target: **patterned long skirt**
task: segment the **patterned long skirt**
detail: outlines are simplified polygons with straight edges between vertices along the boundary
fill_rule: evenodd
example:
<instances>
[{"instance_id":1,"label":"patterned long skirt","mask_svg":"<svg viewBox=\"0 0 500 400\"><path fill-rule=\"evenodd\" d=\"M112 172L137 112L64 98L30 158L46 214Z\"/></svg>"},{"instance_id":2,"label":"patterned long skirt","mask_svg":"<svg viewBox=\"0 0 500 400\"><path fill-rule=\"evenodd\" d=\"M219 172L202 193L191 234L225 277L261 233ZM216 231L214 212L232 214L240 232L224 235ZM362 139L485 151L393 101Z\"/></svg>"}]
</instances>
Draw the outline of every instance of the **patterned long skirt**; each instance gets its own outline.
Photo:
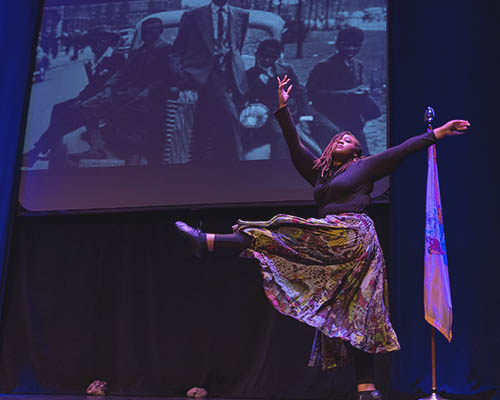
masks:
<instances>
[{"instance_id":1,"label":"patterned long skirt","mask_svg":"<svg viewBox=\"0 0 500 400\"><path fill-rule=\"evenodd\" d=\"M329 215L321 219L310 218L306 219L284 214L277 215L268 221L238 221L232 230L252 237L252 246L242 252L242 256L259 260L263 276L265 293L275 309L317 329L309 365L313 366L321 362L324 369L345 365L350 359L350 346L371 353L389 352L400 348L396 335L389 320L388 293L384 258L372 220L366 214L346 213L339 215Z\"/></svg>"}]
</instances>

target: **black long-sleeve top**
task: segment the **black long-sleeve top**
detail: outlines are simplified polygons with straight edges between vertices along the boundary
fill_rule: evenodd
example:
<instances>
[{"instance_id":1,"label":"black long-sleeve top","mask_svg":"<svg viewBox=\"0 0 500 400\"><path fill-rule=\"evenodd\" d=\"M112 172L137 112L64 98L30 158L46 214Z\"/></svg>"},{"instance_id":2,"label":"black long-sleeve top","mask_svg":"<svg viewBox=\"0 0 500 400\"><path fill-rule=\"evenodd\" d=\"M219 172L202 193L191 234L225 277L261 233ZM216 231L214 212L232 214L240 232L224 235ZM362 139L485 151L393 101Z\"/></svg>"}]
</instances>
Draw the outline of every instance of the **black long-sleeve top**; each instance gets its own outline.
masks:
<instances>
[{"instance_id":1,"label":"black long-sleeve top","mask_svg":"<svg viewBox=\"0 0 500 400\"><path fill-rule=\"evenodd\" d=\"M364 213L370 203L370 194L373 189L373 183L395 170L406 156L428 147L438 141L432 131L411 138L400 144L380 153L360 159L353 163L342 173L335 175L335 169L329 178L321 179L320 170L312 168L316 158L301 142L293 120L287 108L283 107L275 111L275 116L282 129L284 136L289 148L292 161L296 169L303 178L314 187L314 196L318 209L318 214L321 218L330 214L337 214L349 212Z\"/></svg>"}]
</instances>

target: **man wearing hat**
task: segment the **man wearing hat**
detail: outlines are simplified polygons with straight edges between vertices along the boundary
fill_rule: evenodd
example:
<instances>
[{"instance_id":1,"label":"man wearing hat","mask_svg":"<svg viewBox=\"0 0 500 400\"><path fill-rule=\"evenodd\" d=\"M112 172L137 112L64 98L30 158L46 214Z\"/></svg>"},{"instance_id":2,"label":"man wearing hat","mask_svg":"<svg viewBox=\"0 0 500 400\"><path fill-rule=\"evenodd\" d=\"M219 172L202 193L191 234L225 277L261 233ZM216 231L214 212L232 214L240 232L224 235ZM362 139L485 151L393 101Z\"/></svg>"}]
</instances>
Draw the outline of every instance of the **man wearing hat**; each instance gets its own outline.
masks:
<instances>
[{"instance_id":1,"label":"man wearing hat","mask_svg":"<svg viewBox=\"0 0 500 400\"><path fill-rule=\"evenodd\" d=\"M320 114L309 105L305 88L300 82L292 66L282 61L281 56L283 49L282 43L275 39L265 39L259 43L255 56L255 65L246 71L249 88L245 98L250 105L257 103L265 105L270 112L276 108L276 78L286 76L290 79L290 84L293 85L295 95L290 100L288 104L293 117L298 122L297 126L303 140L313 153L319 156L323 148L330 140L333 133L338 132L338 128L326 118ZM270 143L271 151L270 156L265 158L280 159L289 158L289 151L282 134L281 129L275 119L268 116L264 125L255 129L248 129L243 136L244 145L247 151L266 143ZM308 117L309 122L302 122L301 117ZM258 159L262 159L259 155Z\"/></svg>"},{"instance_id":2,"label":"man wearing hat","mask_svg":"<svg viewBox=\"0 0 500 400\"><path fill-rule=\"evenodd\" d=\"M89 30L87 36L87 41L92 49L93 57L85 64L85 68L89 83L84 89L86 98L94 95L101 90L107 81L125 62L125 58L123 54L119 53L114 50L120 38L119 34L111 30L109 26L105 25L101 25Z\"/></svg>"},{"instance_id":3,"label":"man wearing hat","mask_svg":"<svg viewBox=\"0 0 500 400\"><path fill-rule=\"evenodd\" d=\"M113 50L119 39L119 35L111 30L108 26L103 25L94 28L88 31L87 40L93 53L92 59L84 65L88 80L87 84L81 91L78 96L69 100L54 105L51 114L49 126L46 131L42 134L31 150L24 154L24 159L23 166L31 167L41 156L46 154L58 144L64 135L82 126L83 124L82 111L82 103L98 93L103 89L106 82L125 62L125 58L122 54L118 53Z\"/></svg>"},{"instance_id":4,"label":"man wearing hat","mask_svg":"<svg viewBox=\"0 0 500 400\"><path fill-rule=\"evenodd\" d=\"M171 50L171 46L163 37L164 28L162 20L151 16L143 21L138 31L140 46L131 50L125 65L106 82L104 91L86 101L82 104L89 113L87 118L93 114L98 118L106 118L115 129L107 132L105 139L108 150L127 161L131 165L145 161L148 165L161 164L163 151L165 108L165 101L169 98L174 98L179 94L172 89L178 78L172 71L169 59Z\"/></svg>"},{"instance_id":5,"label":"man wearing hat","mask_svg":"<svg viewBox=\"0 0 500 400\"><path fill-rule=\"evenodd\" d=\"M348 27L339 31L336 43L337 53L324 61L318 63L313 69L309 75L306 87L313 107L326 116L343 131L351 131L360 142L364 155L368 155L369 151L363 129L366 122L381 115L380 110L370 95L367 87L363 85L363 64L354 57L359 53L365 37L363 31L356 27Z\"/></svg>"},{"instance_id":6,"label":"man wearing hat","mask_svg":"<svg viewBox=\"0 0 500 400\"><path fill-rule=\"evenodd\" d=\"M292 66L281 61L281 55L283 48L281 42L275 39L266 39L260 42L255 53L255 65L246 71L249 88L244 98L251 104L259 103L265 105L269 111L273 111L276 106L276 77L286 75L290 78L290 82L293 86L296 94L291 102L290 106L295 115L297 108L303 108L305 101L303 88L300 84ZM278 124L275 119L268 117L264 125L257 129L248 130L243 137L245 146L250 148L265 143L270 143L271 147L269 159L281 159L289 157L289 151Z\"/></svg>"}]
</instances>

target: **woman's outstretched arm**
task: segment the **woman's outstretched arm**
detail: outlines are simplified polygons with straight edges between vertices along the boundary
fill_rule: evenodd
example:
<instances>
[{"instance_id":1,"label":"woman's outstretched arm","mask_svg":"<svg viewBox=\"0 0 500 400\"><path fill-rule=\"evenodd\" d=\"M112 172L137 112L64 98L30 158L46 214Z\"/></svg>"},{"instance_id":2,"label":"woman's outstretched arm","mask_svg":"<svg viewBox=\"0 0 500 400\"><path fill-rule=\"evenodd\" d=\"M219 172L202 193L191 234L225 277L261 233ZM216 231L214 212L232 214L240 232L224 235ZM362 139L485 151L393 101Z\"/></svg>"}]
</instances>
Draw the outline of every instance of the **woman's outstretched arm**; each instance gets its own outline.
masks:
<instances>
[{"instance_id":1,"label":"woman's outstretched arm","mask_svg":"<svg viewBox=\"0 0 500 400\"><path fill-rule=\"evenodd\" d=\"M315 185L318 174L317 170L313 169L315 157L302 143L298 132L297 131L293 120L286 105L292 88L292 84L286 90L285 87L290 81L285 74L285 76L281 81L278 76L278 95L279 109L275 112L275 116L280 126L289 149L292 161L296 169L303 178L313 186Z\"/></svg>"},{"instance_id":2,"label":"woman's outstretched arm","mask_svg":"<svg viewBox=\"0 0 500 400\"><path fill-rule=\"evenodd\" d=\"M468 121L462 120L452 120L432 131L413 137L398 145L390 148L385 151L363 159L362 161L372 180L377 180L389 174L398 167L405 157L420 150L424 149L435 143L439 140L447 136L455 136L464 134L467 129L470 125Z\"/></svg>"}]
</instances>

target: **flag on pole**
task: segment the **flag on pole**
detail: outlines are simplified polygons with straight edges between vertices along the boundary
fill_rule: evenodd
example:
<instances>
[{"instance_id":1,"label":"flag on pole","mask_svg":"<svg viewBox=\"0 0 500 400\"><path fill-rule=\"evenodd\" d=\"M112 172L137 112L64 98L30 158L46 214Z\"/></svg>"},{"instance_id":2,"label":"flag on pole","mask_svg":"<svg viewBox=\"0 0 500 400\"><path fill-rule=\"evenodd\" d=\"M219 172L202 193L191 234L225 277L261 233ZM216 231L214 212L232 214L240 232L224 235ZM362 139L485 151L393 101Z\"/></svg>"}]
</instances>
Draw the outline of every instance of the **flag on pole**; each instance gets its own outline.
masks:
<instances>
[{"instance_id":1,"label":"flag on pole","mask_svg":"<svg viewBox=\"0 0 500 400\"><path fill-rule=\"evenodd\" d=\"M425 320L439 331L450 341L452 337L452 309L449 280L444 231L438 175L436 160L436 152L435 145L428 147L428 168L426 202L425 256L424 257L425 268L424 277L424 302Z\"/></svg>"}]
</instances>

